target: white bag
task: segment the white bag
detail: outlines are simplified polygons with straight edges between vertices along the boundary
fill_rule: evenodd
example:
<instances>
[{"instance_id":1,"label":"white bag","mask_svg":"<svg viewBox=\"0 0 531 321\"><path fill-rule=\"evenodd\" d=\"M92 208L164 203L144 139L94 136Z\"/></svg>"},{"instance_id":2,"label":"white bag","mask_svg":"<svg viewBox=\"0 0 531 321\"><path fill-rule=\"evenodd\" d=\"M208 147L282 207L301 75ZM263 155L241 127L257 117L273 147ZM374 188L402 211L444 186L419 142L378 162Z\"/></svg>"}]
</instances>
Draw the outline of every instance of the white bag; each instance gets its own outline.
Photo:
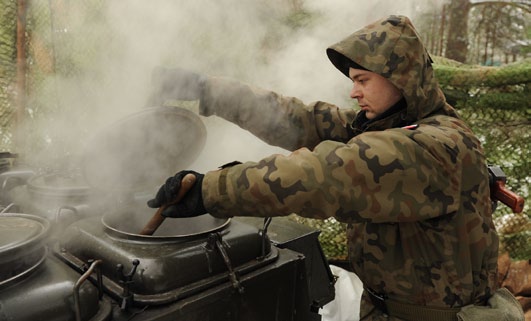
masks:
<instances>
[{"instance_id":1,"label":"white bag","mask_svg":"<svg viewBox=\"0 0 531 321\"><path fill-rule=\"evenodd\" d=\"M363 292L363 284L356 274L331 264L330 267L332 274L338 277L338 278L335 284L335 299L324 306L319 310L322 317L322 321L359 321L360 317L360 310L361 296Z\"/></svg>"}]
</instances>

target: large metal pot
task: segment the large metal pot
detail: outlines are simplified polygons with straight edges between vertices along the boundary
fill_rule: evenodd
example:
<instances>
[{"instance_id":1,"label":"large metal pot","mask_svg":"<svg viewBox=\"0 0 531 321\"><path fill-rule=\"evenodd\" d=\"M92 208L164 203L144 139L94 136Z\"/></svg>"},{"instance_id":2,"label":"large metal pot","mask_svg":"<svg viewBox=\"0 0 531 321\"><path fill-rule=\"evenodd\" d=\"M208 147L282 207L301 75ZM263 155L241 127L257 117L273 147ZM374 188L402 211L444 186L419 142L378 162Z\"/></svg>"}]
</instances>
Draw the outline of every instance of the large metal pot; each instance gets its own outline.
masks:
<instances>
[{"instance_id":1,"label":"large metal pot","mask_svg":"<svg viewBox=\"0 0 531 321\"><path fill-rule=\"evenodd\" d=\"M13 213L1 213L0 218L0 300L1 304L0 319L5 320L30 321L37 320L82 320L107 320L111 312L110 301L100 301L100 291L89 282L80 282L80 276L53 256L49 255L47 246L50 228L49 222L44 218L33 215Z\"/></svg>"},{"instance_id":2,"label":"large metal pot","mask_svg":"<svg viewBox=\"0 0 531 321\"><path fill-rule=\"evenodd\" d=\"M271 248L269 239L254 227L234 222L229 219L218 219L207 214L202 216L191 218L166 219L154 235L148 236L138 234L154 210L153 209L140 209L133 207L106 213L100 218L96 217L78 221L69 226L60 238L61 254L74 265L82 266L89 258L102 260L105 288L110 294L125 300L124 293L133 293L136 304L162 304L175 301L229 280L236 275L234 270L244 273L268 264L279 254ZM128 278L128 271L134 271Z\"/></svg>"},{"instance_id":3,"label":"large metal pot","mask_svg":"<svg viewBox=\"0 0 531 321\"><path fill-rule=\"evenodd\" d=\"M41 265L45 258L47 253L47 249L44 241L48 236L50 225L48 221L42 218L32 215L5 213L0 216L0 288L16 282L36 269Z\"/></svg>"},{"instance_id":4,"label":"large metal pot","mask_svg":"<svg viewBox=\"0 0 531 321\"><path fill-rule=\"evenodd\" d=\"M97 197L96 191L88 185L82 176L77 173L62 173L58 172L33 176L28 181L26 185L26 193L17 195L17 202L20 206L23 212L30 213L44 217L55 223L60 222L64 223L71 222L90 214L90 206Z\"/></svg>"}]
</instances>

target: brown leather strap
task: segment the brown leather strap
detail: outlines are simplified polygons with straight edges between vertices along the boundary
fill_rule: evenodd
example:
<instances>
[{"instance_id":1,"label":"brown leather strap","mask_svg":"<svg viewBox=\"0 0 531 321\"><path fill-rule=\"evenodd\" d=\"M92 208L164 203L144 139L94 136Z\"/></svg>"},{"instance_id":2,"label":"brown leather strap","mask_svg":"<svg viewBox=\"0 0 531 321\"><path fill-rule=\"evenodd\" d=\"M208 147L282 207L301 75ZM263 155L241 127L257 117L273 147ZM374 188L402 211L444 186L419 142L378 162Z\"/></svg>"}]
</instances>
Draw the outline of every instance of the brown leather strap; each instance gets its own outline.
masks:
<instances>
[{"instance_id":1,"label":"brown leather strap","mask_svg":"<svg viewBox=\"0 0 531 321\"><path fill-rule=\"evenodd\" d=\"M373 291L365 287L365 292L367 293L373 304L377 308L388 315L409 321L423 321L427 320L434 321L457 321L457 314L460 310L460 308L453 308L433 307L423 306L400 302L393 300L377 294Z\"/></svg>"}]
</instances>

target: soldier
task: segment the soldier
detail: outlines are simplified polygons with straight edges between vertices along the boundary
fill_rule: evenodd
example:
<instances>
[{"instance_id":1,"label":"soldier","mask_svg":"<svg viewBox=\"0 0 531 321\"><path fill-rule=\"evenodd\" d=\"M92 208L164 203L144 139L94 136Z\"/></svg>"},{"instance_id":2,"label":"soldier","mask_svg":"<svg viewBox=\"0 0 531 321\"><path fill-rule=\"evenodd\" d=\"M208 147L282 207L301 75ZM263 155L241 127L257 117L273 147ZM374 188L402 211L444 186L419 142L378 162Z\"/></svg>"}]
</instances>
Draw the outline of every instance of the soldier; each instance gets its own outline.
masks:
<instances>
[{"instance_id":1,"label":"soldier","mask_svg":"<svg viewBox=\"0 0 531 321\"><path fill-rule=\"evenodd\" d=\"M162 214L169 217L188 217L209 213L215 217L248 216L281 216L295 213L304 217L322 219L331 217L348 224L347 234L350 260L353 270L363 282L364 288L360 315L362 320L459 320L489 320L500 320L501 310L519 320L521 308L507 291L497 291L496 278L498 250L498 237L492 222L487 165L479 140L446 101L434 76L431 59L410 20L403 16L390 16L364 27L326 50L333 65L354 83L350 97L357 100L361 110L345 109L320 101L306 105L298 99L284 96L227 79L209 77L178 69L158 69L154 74L155 98L200 99L200 115L217 115L249 131L266 142L293 151L288 155L273 155L255 162L238 163L202 174L192 171L183 171L168 179L148 205L155 208L170 202L175 197L185 174L193 173L197 181L180 203L168 207ZM479 317L475 310L486 313Z\"/></svg>"}]
</instances>

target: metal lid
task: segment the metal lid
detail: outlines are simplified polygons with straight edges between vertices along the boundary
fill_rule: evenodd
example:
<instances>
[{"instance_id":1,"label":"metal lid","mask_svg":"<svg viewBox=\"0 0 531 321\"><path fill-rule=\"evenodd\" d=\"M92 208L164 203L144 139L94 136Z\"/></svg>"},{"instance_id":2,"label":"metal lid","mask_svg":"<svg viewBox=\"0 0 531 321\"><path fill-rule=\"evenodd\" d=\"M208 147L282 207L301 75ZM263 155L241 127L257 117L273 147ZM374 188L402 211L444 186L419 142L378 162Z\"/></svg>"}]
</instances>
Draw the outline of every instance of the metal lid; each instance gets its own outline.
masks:
<instances>
[{"instance_id":1,"label":"metal lid","mask_svg":"<svg viewBox=\"0 0 531 321\"><path fill-rule=\"evenodd\" d=\"M0 215L0 258L14 254L13 252L26 250L30 246L34 245L40 241L45 236L49 229L49 225L48 221L36 216L24 214L17 214L8 213Z\"/></svg>"},{"instance_id":2,"label":"metal lid","mask_svg":"<svg viewBox=\"0 0 531 321\"><path fill-rule=\"evenodd\" d=\"M50 174L46 174L34 176L28 180L28 189L31 193L44 195L61 197L66 196L85 196L91 193L91 188L80 174L62 173L52 173Z\"/></svg>"},{"instance_id":3,"label":"metal lid","mask_svg":"<svg viewBox=\"0 0 531 321\"><path fill-rule=\"evenodd\" d=\"M82 166L85 178L92 187L106 191L141 191L162 184L167 178L184 169L194 161L204 146L206 139L206 128L198 115L188 110L178 107L158 107L145 109L140 112L133 114L113 124L97 134L89 143L84 153Z\"/></svg>"},{"instance_id":4,"label":"metal lid","mask_svg":"<svg viewBox=\"0 0 531 321\"><path fill-rule=\"evenodd\" d=\"M46 254L46 246L44 240L48 235L50 228L49 222L45 219L37 216L25 214L4 213L0 215L0 287L11 280L26 274L42 263Z\"/></svg>"}]
</instances>

